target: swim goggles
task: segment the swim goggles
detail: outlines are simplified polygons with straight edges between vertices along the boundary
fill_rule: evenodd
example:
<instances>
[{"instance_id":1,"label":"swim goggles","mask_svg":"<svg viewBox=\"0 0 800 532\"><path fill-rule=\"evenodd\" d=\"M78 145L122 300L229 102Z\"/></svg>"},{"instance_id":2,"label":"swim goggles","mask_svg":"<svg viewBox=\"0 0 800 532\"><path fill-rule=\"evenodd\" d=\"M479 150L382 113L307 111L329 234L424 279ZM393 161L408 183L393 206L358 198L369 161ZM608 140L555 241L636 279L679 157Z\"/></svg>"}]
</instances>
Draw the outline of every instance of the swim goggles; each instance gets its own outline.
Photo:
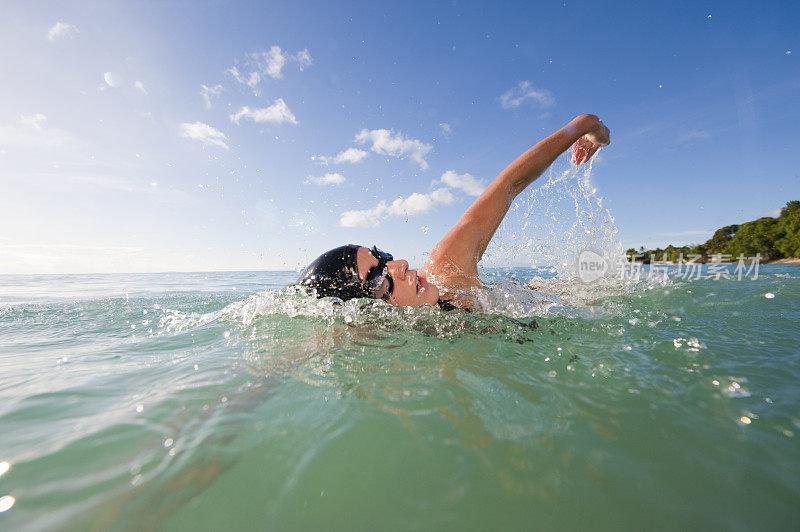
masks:
<instances>
[{"instance_id":1,"label":"swim goggles","mask_svg":"<svg viewBox=\"0 0 800 532\"><path fill-rule=\"evenodd\" d=\"M393 291L394 285L393 280L388 271L387 263L393 260L393 255L380 250L375 246L369 251L378 261L377 265L368 271L364 287L374 298L388 301L389 297ZM384 280L389 281L384 288Z\"/></svg>"}]
</instances>

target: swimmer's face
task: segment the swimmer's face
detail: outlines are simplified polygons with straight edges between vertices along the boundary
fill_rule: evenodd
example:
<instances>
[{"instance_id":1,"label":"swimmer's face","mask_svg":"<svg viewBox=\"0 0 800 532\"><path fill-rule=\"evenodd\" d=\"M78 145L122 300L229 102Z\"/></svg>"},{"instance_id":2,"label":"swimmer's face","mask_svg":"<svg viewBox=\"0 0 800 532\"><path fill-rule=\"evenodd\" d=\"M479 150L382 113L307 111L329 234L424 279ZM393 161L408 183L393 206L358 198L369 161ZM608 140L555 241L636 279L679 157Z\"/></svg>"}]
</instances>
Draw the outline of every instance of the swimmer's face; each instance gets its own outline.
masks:
<instances>
[{"instance_id":1,"label":"swimmer's face","mask_svg":"<svg viewBox=\"0 0 800 532\"><path fill-rule=\"evenodd\" d=\"M407 260L392 260L387 263L388 273L393 282L393 290L386 300L391 304L397 306L419 306L425 304L436 305L439 297L439 292L436 286L428 282L423 276L419 276L416 270L409 270ZM365 247L359 247L357 254L357 265L360 279L365 282L370 269L378 266L379 260ZM388 280L384 280L384 284L388 286Z\"/></svg>"}]
</instances>

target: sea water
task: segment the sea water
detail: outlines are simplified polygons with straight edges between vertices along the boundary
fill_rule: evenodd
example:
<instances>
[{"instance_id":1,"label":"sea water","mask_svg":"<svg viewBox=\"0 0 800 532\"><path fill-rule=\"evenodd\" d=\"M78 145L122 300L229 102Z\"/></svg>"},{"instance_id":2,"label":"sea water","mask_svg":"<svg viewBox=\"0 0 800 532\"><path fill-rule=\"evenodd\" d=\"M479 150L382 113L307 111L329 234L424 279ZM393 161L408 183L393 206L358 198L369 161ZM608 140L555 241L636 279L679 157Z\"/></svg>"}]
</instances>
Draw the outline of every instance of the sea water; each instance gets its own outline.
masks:
<instances>
[{"instance_id":1,"label":"sea water","mask_svg":"<svg viewBox=\"0 0 800 532\"><path fill-rule=\"evenodd\" d=\"M483 296L484 312L395 308L378 301L314 300L287 287L297 272L257 272L90 275L0 276L0 530L275 530L340 529L372 530L637 529L796 530L800 516L800 266L765 266L740 278L703 267L690 276L672 266L657 275L645 268L638 280L605 279L590 287L569 276L567 257L509 237L507 226L493 252L517 244L517 253L550 257L544 268L487 266L481 273L493 285ZM574 230L572 249L586 245L614 254L613 219L594 202L594 223L576 208L586 230Z\"/></svg>"}]
</instances>

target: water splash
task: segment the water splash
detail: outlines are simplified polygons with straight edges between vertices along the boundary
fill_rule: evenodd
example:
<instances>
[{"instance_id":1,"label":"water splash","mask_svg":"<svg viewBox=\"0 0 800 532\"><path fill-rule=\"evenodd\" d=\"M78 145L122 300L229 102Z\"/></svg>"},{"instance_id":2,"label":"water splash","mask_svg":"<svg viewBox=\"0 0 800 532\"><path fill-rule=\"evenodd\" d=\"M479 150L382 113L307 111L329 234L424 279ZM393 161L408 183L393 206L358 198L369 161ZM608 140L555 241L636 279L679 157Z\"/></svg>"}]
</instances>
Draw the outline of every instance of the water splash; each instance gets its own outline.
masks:
<instances>
[{"instance_id":1,"label":"water splash","mask_svg":"<svg viewBox=\"0 0 800 532\"><path fill-rule=\"evenodd\" d=\"M530 305L523 302L533 297L504 282L492 283L482 301L486 311L510 313L515 316L537 314L543 311L565 315L582 314L579 309L608 297L671 284L665 273L636 270L628 263L621 242L617 239L618 230L613 215L603 202L591 180L592 162L581 166L573 166L567 157L562 157L548 170L544 184L533 186L515 201L486 251L480 266L495 269L494 277L505 278L513 275L514 266L534 268L539 274L524 287L557 297L558 301L547 303L540 297ZM607 269L603 275L589 282L582 281L578 269L578 257L587 252L605 262ZM503 307L504 300L512 303Z\"/></svg>"},{"instance_id":2,"label":"water splash","mask_svg":"<svg viewBox=\"0 0 800 532\"><path fill-rule=\"evenodd\" d=\"M505 268L519 266L537 268L549 273L548 277L573 278L577 276L577 256L583 249L590 249L602 256L611 265L624 258L623 248L617 237L618 230L611 212L604 205L591 181L592 161L582 166L574 166L565 158L561 158L548 170L545 182L538 186L534 185L514 202L485 254L481 265L485 267Z\"/></svg>"}]
</instances>

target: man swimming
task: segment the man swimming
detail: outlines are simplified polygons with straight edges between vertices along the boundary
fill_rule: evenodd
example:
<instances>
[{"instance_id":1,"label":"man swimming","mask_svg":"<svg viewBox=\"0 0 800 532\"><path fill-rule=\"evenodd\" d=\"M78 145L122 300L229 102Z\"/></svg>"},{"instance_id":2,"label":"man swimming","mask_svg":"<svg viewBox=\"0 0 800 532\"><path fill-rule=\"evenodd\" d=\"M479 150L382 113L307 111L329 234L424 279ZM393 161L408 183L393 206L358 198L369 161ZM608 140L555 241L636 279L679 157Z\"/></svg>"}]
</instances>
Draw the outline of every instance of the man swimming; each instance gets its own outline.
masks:
<instances>
[{"instance_id":1,"label":"man swimming","mask_svg":"<svg viewBox=\"0 0 800 532\"><path fill-rule=\"evenodd\" d=\"M610 131L596 115L580 115L556 132L526 151L501 172L466 211L457 223L433 249L427 262L419 271L410 269L407 260L394 260L393 256L374 247L348 245L330 250L313 261L300 275L297 284L311 290L318 297L334 296L344 300L360 297L382 299L392 305L403 306L438 305L446 310L455 307L473 309L475 305L472 289L482 286L477 265L496 231L517 195L535 180L567 149L572 148L572 163L577 165L589 161L598 149L610 144Z\"/></svg>"}]
</instances>

